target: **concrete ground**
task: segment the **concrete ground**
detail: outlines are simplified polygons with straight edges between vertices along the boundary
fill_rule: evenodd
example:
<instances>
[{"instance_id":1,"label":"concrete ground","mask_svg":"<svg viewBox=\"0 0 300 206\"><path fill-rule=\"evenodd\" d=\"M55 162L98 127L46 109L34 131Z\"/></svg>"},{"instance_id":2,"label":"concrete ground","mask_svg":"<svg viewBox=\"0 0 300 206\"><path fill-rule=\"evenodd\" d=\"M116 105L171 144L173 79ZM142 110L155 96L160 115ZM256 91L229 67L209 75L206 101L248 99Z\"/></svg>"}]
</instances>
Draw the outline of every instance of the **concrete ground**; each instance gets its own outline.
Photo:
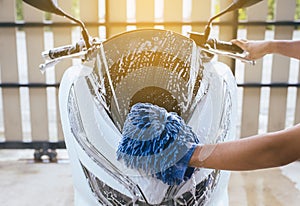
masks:
<instances>
[{"instance_id":1,"label":"concrete ground","mask_svg":"<svg viewBox=\"0 0 300 206\"><path fill-rule=\"evenodd\" d=\"M232 172L229 187L230 206L296 206L300 205L300 162L296 162L289 165L280 168L260 170L247 172Z\"/></svg>"},{"instance_id":2,"label":"concrete ground","mask_svg":"<svg viewBox=\"0 0 300 206\"><path fill-rule=\"evenodd\" d=\"M73 205L73 194L71 173L68 158L65 150L58 150L58 163L36 163L32 160L33 150L0 150L0 206L69 206ZM231 176L229 188L230 206L298 206L300 201L300 162L296 162L287 166L280 168L246 172L233 172Z\"/></svg>"}]
</instances>

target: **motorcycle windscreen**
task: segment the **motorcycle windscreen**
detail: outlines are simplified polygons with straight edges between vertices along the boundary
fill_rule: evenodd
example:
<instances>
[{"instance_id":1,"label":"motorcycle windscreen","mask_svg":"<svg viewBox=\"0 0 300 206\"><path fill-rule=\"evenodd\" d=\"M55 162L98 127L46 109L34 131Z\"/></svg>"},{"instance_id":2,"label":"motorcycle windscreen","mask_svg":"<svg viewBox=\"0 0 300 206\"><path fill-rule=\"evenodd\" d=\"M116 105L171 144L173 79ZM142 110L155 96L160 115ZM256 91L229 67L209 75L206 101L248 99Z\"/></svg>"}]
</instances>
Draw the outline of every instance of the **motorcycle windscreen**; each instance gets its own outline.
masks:
<instances>
[{"instance_id":1,"label":"motorcycle windscreen","mask_svg":"<svg viewBox=\"0 0 300 206\"><path fill-rule=\"evenodd\" d=\"M116 127L121 131L123 127L126 117L133 105L140 102L143 103L148 102L164 108L169 112L175 112L187 121L191 115L193 110L193 102L199 88L203 73L203 69L199 49L193 41L188 38L173 32L164 30L147 29L128 32L116 36L106 41L100 47L94 71L95 80L99 83L98 91L104 104Z\"/></svg>"}]
</instances>

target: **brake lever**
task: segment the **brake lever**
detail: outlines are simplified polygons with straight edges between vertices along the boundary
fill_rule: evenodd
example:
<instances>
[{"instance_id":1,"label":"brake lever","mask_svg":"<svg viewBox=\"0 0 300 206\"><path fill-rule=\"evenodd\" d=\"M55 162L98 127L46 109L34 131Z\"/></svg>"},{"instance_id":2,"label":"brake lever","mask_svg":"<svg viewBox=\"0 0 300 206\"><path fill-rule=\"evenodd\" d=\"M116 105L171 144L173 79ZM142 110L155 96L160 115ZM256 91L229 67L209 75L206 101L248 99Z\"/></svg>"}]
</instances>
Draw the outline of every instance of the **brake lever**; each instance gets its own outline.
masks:
<instances>
[{"instance_id":1,"label":"brake lever","mask_svg":"<svg viewBox=\"0 0 300 206\"><path fill-rule=\"evenodd\" d=\"M47 68L55 66L56 64L65 59L75 58L80 57L85 57L88 52L86 49L85 51L83 51L76 53L60 57L47 61L44 63L39 65L39 68L42 73L44 73Z\"/></svg>"}]
</instances>

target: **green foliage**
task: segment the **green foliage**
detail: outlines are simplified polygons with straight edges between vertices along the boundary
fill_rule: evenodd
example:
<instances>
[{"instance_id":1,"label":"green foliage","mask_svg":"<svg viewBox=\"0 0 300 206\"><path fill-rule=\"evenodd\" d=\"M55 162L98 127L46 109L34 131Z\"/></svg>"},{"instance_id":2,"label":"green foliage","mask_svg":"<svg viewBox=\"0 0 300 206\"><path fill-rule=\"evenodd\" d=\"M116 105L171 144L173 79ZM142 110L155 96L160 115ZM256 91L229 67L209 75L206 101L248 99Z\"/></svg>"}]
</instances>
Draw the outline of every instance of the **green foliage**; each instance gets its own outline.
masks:
<instances>
[{"instance_id":1,"label":"green foliage","mask_svg":"<svg viewBox=\"0 0 300 206\"><path fill-rule=\"evenodd\" d=\"M268 7L267 20L274 20L275 16L276 8L276 1L274 0L268 0ZM299 20L300 18L300 0L296 0L295 11L295 20ZM239 20L245 20L247 19L246 10L244 9L240 9L239 12ZM285 1L283 0L276 0L279 1Z\"/></svg>"},{"instance_id":2,"label":"green foliage","mask_svg":"<svg viewBox=\"0 0 300 206\"><path fill-rule=\"evenodd\" d=\"M300 18L300 0L297 0L296 3L295 19L295 20L299 20Z\"/></svg>"},{"instance_id":3,"label":"green foliage","mask_svg":"<svg viewBox=\"0 0 300 206\"><path fill-rule=\"evenodd\" d=\"M267 20L271 21L275 19L276 7L276 1L283 1L281 0L268 0L268 10L266 20ZM300 20L300 0L296 0L295 11L295 20ZM240 9L239 12L239 20L247 20L247 14L246 9ZM267 29L272 29L275 27L271 26L268 26Z\"/></svg>"},{"instance_id":4,"label":"green foliage","mask_svg":"<svg viewBox=\"0 0 300 206\"><path fill-rule=\"evenodd\" d=\"M268 9L267 20L274 20L275 14L275 0L268 0Z\"/></svg>"},{"instance_id":5,"label":"green foliage","mask_svg":"<svg viewBox=\"0 0 300 206\"><path fill-rule=\"evenodd\" d=\"M24 19L23 14L22 4L22 0L16 0L16 20L23 20Z\"/></svg>"},{"instance_id":6,"label":"green foliage","mask_svg":"<svg viewBox=\"0 0 300 206\"><path fill-rule=\"evenodd\" d=\"M274 20L275 16L276 8L276 1L274 0L268 0L268 13L267 20ZM295 10L294 13L295 11L295 15L294 19L296 20L299 20L300 18L300 0L296 0Z\"/></svg>"},{"instance_id":7,"label":"green foliage","mask_svg":"<svg viewBox=\"0 0 300 206\"><path fill-rule=\"evenodd\" d=\"M79 0L73 0L72 3L72 14L75 18L79 18L80 17L80 13L79 9L80 5L79 4Z\"/></svg>"},{"instance_id":8,"label":"green foliage","mask_svg":"<svg viewBox=\"0 0 300 206\"><path fill-rule=\"evenodd\" d=\"M23 7L23 5L22 0L16 0L16 19L17 21L24 20ZM44 16L45 20L51 20L51 14L46 12L45 11L45 15Z\"/></svg>"},{"instance_id":9,"label":"green foliage","mask_svg":"<svg viewBox=\"0 0 300 206\"><path fill-rule=\"evenodd\" d=\"M51 20L52 18L52 14L48 12L45 12L44 16L45 20Z\"/></svg>"},{"instance_id":10,"label":"green foliage","mask_svg":"<svg viewBox=\"0 0 300 206\"><path fill-rule=\"evenodd\" d=\"M239 9L238 14L239 16L239 20L246 20L247 19L246 10L247 9Z\"/></svg>"}]
</instances>

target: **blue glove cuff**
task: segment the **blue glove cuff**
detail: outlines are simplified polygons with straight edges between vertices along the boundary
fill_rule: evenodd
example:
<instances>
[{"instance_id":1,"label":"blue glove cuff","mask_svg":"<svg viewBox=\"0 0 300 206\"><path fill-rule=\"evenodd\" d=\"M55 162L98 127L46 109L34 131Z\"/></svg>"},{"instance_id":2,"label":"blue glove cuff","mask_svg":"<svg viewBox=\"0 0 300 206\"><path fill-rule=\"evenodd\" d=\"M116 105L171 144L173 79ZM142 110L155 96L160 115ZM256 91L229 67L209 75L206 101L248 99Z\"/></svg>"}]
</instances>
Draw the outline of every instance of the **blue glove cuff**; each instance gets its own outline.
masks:
<instances>
[{"instance_id":1,"label":"blue glove cuff","mask_svg":"<svg viewBox=\"0 0 300 206\"><path fill-rule=\"evenodd\" d=\"M196 144L189 149L189 150L177 163L164 171L160 172L155 174L155 177L161 180L165 183L169 185L178 185L184 181L190 179L195 169L194 167L189 167L188 165L191 158L193 154L196 147Z\"/></svg>"}]
</instances>

